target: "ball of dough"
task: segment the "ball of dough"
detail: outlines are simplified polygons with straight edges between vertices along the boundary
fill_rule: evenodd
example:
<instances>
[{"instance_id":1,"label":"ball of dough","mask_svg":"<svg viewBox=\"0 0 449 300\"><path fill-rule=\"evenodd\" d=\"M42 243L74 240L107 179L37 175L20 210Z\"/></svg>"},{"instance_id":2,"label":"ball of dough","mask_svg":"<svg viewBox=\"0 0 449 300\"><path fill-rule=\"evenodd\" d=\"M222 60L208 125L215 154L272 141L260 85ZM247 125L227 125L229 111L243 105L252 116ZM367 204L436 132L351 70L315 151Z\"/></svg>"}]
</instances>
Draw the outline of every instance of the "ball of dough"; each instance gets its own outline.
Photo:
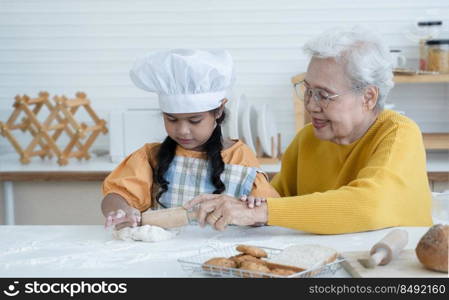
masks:
<instances>
[{"instance_id":1,"label":"ball of dough","mask_svg":"<svg viewBox=\"0 0 449 300\"><path fill-rule=\"evenodd\" d=\"M138 240L146 242L157 242L166 240L171 239L174 235L173 233L162 228L157 226L147 225L142 225L144 226L134 227L134 231L132 231L132 239L134 240Z\"/></svg>"},{"instance_id":2,"label":"ball of dough","mask_svg":"<svg viewBox=\"0 0 449 300\"><path fill-rule=\"evenodd\" d=\"M126 227L120 230L114 230L112 234L115 239L127 241L134 241L153 242L157 242L167 240L173 238L177 233L169 231L157 226L147 225L132 227Z\"/></svg>"},{"instance_id":3,"label":"ball of dough","mask_svg":"<svg viewBox=\"0 0 449 300\"><path fill-rule=\"evenodd\" d=\"M242 245L238 245L236 248L236 250L245 254L260 258L268 256L266 252L262 249L254 246Z\"/></svg>"},{"instance_id":4,"label":"ball of dough","mask_svg":"<svg viewBox=\"0 0 449 300\"><path fill-rule=\"evenodd\" d=\"M133 240L132 238L131 229L130 227L126 227L120 230L113 230L112 235L114 239L127 241L131 241Z\"/></svg>"},{"instance_id":5,"label":"ball of dough","mask_svg":"<svg viewBox=\"0 0 449 300\"><path fill-rule=\"evenodd\" d=\"M424 235L419 242L415 250L418 258L421 263L427 268L431 270L448 273L448 251L449 229L449 225L438 224L431 227Z\"/></svg>"}]
</instances>

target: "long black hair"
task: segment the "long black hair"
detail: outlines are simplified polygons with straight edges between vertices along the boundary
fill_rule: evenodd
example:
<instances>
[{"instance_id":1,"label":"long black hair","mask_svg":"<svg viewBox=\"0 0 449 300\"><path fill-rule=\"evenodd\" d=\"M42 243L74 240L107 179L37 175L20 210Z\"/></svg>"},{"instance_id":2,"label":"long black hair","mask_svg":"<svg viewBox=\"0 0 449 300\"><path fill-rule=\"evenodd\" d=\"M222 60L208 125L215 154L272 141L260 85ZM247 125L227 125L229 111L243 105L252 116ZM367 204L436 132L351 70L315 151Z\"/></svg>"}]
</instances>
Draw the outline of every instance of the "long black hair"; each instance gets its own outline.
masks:
<instances>
[{"instance_id":1,"label":"long black hair","mask_svg":"<svg viewBox=\"0 0 449 300\"><path fill-rule=\"evenodd\" d=\"M210 137L206 143L204 143L203 148L204 152L206 152L208 161L212 169L211 180L215 188L214 194L220 194L225 191L225 186L220 177L225 167L221 154L223 147L223 140L221 128L221 124L225 119L225 112L223 109L221 116L216 121L217 124ZM169 182L164 177L164 176L175 156L177 144L173 139L168 136L162 143L157 154L157 166L155 172L155 181L159 186L159 191L155 198L158 204L165 208L165 206L159 202L160 197L168 190ZM218 114L220 107L211 111L214 115Z\"/></svg>"}]
</instances>

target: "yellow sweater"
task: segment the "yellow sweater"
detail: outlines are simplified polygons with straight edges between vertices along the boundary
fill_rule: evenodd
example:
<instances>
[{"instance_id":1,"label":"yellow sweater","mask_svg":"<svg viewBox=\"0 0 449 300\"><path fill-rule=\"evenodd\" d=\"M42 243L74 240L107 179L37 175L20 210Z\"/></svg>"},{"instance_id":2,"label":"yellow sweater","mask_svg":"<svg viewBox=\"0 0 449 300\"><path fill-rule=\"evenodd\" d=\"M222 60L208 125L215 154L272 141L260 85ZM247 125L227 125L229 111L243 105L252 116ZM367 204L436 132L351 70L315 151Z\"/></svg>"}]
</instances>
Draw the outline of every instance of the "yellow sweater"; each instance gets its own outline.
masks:
<instances>
[{"instance_id":1,"label":"yellow sweater","mask_svg":"<svg viewBox=\"0 0 449 300\"><path fill-rule=\"evenodd\" d=\"M380 113L376 121L362 138L348 145L341 145L317 139L314 135L312 125L308 125L299 132L284 154L280 173L273 178L272 184L283 198L268 198L268 224L321 234L335 234L364 231L396 226L428 226L432 225L431 212L431 194L428 184L425 151L420 130L412 120L393 111L387 110Z\"/></svg>"}]
</instances>

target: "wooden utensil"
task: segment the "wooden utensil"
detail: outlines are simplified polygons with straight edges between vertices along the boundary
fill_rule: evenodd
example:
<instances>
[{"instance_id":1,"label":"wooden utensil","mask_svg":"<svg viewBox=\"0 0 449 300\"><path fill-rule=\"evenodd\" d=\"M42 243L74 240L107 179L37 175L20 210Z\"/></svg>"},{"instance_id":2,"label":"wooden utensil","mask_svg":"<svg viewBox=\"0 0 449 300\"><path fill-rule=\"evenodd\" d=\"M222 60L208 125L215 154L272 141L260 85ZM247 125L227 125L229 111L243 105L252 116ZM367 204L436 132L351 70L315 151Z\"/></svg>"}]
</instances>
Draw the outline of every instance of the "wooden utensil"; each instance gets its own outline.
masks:
<instances>
[{"instance_id":1,"label":"wooden utensil","mask_svg":"<svg viewBox=\"0 0 449 300\"><path fill-rule=\"evenodd\" d=\"M378 265L386 265L403 250L406 245L408 241L408 234L406 230L400 229L396 229L391 231L380 241L373 246L370 251L370 257L366 259L359 259L360 264L362 264L366 268L373 268Z\"/></svg>"},{"instance_id":2,"label":"wooden utensil","mask_svg":"<svg viewBox=\"0 0 449 300\"><path fill-rule=\"evenodd\" d=\"M197 219L197 211L188 211L182 207L175 207L171 208L156 210L149 210L143 213L142 214L142 225L153 225L161 227L167 229L184 226L190 223L189 222Z\"/></svg>"}]
</instances>

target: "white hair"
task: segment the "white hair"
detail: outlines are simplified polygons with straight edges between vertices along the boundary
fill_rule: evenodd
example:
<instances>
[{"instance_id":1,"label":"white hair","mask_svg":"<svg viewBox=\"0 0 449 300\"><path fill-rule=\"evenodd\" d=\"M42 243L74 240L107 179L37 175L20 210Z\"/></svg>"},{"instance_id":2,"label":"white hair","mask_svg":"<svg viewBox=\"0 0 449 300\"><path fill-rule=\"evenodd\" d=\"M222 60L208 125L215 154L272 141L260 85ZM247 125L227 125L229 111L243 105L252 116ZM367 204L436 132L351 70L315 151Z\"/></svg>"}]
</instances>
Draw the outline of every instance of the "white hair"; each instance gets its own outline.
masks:
<instances>
[{"instance_id":1,"label":"white hair","mask_svg":"<svg viewBox=\"0 0 449 300\"><path fill-rule=\"evenodd\" d=\"M354 90L362 90L368 86L376 86L379 91L379 95L375 109L382 110L389 92L394 85L392 68L393 70L392 59L388 47L380 37L376 33L359 26L350 29L337 28L326 31L304 45L303 50L311 56L321 58L334 58L337 62L345 64L345 71L351 83Z\"/></svg>"}]
</instances>

